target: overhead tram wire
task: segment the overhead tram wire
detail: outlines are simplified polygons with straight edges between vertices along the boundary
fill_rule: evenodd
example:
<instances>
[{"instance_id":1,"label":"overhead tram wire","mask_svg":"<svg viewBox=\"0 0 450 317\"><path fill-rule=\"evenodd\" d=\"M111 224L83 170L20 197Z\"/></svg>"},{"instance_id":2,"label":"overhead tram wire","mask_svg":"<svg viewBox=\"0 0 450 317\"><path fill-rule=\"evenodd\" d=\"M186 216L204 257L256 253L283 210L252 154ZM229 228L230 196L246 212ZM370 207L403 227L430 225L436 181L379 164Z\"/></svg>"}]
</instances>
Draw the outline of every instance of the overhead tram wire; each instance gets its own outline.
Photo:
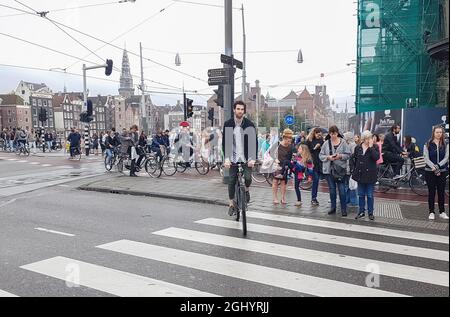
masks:
<instances>
[{"instance_id":1,"label":"overhead tram wire","mask_svg":"<svg viewBox=\"0 0 450 317\"><path fill-rule=\"evenodd\" d=\"M176 3L171 3L165 7L149 17L144 20L131 28L128 30L120 34L116 37L110 41L109 40L110 43L114 42L120 38L134 30L142 25L146 23L157 16L165 11L170 7ZM104 44L104 45L93 51L95 51L96 52L101 49L108 45L106 44ZM66 68L70 68L77 64L79 62L76 62ZM87 57L89 57L90 54L86 56Z\"/></svg>"},{"instance_id":2,"label":"overhead tram wire","mask_svg":"<svg viewBox=\"0 0 450 317\"><path fill-rule=\"evenodd\" d=\"M96 37L71 27L59 22L49 18L48 19L59 25L88 37L103 43L117 49L121 51L124 49L120 47L111 43L105 41ZM203 79L200 78L195 76L178 70L151 59L146 57L143 57L143 59L153 63L162 67L181 74L187 77L191 77L192 78L203 82L207 82L207 80ZM140 57L140 55L131 51L127 51L132 55L133 55L137 57ZM32 12L26 12L35 16L40 14L37 11L36 14L30 13ZM14 0L19 3L21 3L17 0ZM22 12L23 10L18 9ZM29 7L25 5L28 9Z\"/></svg>"},{"instance_id":3,"label":"overhead tram wire","mask_svg":"<svg viewBox=\"0 0 450 317\"><path fill-rule=\"evenodd\" d=\"M96 63L95 62L78 57L58 50L49 47L20 38L7 34L0 32L0 35L11 38L18 41L24 42L31 45L36 46L43 49L62 55L75 59L94 65L99 66L101 65ZM182 88L178 87L152 80L143 78L145 79L144 80L155 83L160 85L165 86L176 89L182 92ZM140 76L132 75L135 78L139 78L140 80ZM120 73L120 71L116 70L116 71Z\"/></svg>"}]
</instances>

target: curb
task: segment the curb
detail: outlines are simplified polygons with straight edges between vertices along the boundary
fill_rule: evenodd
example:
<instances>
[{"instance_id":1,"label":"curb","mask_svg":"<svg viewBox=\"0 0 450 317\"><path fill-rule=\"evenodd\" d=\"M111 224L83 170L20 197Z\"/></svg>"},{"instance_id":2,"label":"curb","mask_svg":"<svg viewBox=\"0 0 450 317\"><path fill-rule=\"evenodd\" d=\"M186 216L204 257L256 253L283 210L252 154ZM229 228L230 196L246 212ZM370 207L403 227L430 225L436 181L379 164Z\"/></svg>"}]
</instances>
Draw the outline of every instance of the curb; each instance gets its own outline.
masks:
<instances>
[{"instance_id":1,"label":"curb","mask_svg":"<svg viewBox=\"0 0 450 317\"><path fill-rule=\"evenodd\" d=\"M214 200L210 199L202 198L186 195L180 195L176 196L155 192L144 192L128 190L121 190L104 188L85 186L81 186L77 189L84 191L96 192L112 194L125 195L148 197L160 198L181 201L186 201L190 202L206 204L220 206L228 206L228 203L220 200Z\"/></svg>"}]
</instances>

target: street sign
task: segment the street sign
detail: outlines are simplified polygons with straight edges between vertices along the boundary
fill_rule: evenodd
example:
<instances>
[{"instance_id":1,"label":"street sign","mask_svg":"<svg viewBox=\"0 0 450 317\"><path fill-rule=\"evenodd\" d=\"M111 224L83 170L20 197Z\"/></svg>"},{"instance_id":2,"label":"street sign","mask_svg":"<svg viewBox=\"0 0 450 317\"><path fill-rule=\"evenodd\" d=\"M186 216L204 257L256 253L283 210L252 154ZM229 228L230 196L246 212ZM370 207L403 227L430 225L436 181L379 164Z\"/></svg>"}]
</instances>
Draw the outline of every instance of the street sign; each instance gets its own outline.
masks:
<instances>
[{"instance_id":1,"label":"street sign","mask_svg":"<svg viewBox=\"0 0 450 317\"><path fill-rule=\"evenodd\" d=\"M208 70L208 77L229 77L230 75L230 68L221 68L219 69L212 69Z\"/></svg>"},{"instance_id":2,"label":"street sign","mask_svg":"<svg viewBox=\"0 0 450 317\"><path fill-rule=\"evenodd\" d=\"M287 115L285 118L285 123L288 125L293 125L295 123L295 119L294 116L291 115Z\"/></svg>"},{"instance_id":3,"label":"street sign","mask_svg":"<svg viewBox=\"0 0 450 317\"><path fill-rule=\"evenodd\" d=\"M242 70L243 68L243 64L242 62L231 57L223 54L221 56L221 62L228 65L235 66L240 69Z\"/></svg>"},{"instance_id":4,"label":"street sign","mask_svg":"<svg viewBox=\"0 0 450 317\"><path fill-rule=\"evenodd\" d=\"M208 79L208 82L209 86L226 85L231 84L230 77L212 77Z\"/></svg>"}]
</instances>

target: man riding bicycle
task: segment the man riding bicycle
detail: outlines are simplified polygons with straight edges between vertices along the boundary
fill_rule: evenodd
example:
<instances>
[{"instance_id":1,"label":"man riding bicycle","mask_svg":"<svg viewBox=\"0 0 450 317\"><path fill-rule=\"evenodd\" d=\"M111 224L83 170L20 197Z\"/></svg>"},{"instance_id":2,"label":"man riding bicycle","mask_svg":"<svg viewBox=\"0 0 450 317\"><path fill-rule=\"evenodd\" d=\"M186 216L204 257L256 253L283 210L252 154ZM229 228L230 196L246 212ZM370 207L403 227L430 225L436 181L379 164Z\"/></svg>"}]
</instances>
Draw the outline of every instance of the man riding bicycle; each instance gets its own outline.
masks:
<instances>
[{"instance_id":1,"label":"man riding bicycle","mask_svg":"<svg viewBox=\"0 0 450 317\"><path fill-rule=\"evenodd\" d=\"M73 158L75 154L75 151L80 151L81 136L75 128L72 128L67 140L70 144L70 157Z\"/></svg>"},{"instance_id":2,"label":"man riding bicycle","mask_svg":"<svg viewBox=\"0 0 450 317\"><path fill-rule=\"evenodd\" d=\"M245 182L247 204L250 200L250 196L249 189L252 183L252 169L256 162L258 150L258 143L256 129L254 125L249 119L245 117L246 109L246 104L242 101L238 101L233 105L234 113L234 117L225 122L223 130L222 147L224 155L224 164L225 168L230 170L230 178L228 186L229 200L229 215L232 216L236 213L235 196L235 188L237 180L238 168L235 164L247 164L243 166Z\"/></svg>"},{"instance_id":3,"label":"man riding bicycle","mask_svg":"<svg viewBox=\"0 0 450 317\"><path fill-rule=\"evenodd\" d=\"M400 133L401 129L399 125L393 125L388 134L386 134L384 142L382 147L383 157L384 162L392 164L392 166L395 176L399 175L405 160L404 158L407 157L408 153L404 151L399 142L397 137Z\"/></svg>"}]
</instances>

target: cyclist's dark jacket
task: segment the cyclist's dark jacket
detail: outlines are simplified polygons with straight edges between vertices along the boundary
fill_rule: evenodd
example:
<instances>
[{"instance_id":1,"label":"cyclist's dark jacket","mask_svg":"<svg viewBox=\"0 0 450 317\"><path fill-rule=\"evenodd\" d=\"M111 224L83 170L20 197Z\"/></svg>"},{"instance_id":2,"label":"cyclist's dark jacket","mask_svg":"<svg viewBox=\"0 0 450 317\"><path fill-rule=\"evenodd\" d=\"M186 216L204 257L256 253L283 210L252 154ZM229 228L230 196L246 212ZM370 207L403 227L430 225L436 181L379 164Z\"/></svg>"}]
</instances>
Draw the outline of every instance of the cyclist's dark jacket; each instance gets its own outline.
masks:
<instances>
[{"instance_id":1,"label":"cyclist's dark jacket","mask_svg":"<svg viewBox=\"0 0 450 317\"><path fill-rule=\"evenodd\" d=\"M402 147L401 147L399 142L397 138L392 131L386 135L382 148L383 153L388 152L395 154L401 154L403 151Z\"/></svg>"},{"instance_id":2,"label":"cyclist's dark jacket","mask_svg":"<svg viewBox=\"0 0 450 317\"><path fill-rule=\"evenodd\" d=\"M258 139L255 126L249 119L244 117L242 123L241 127L244 131L244 133L247 128L251 128L255 129L254 135L256 139L252 140L249 140L249 136L247 135L244 136L244 153L246 161L257 160L258 146ZM235 129L236 125L234 117L229 120L225 122L223 130L222 147L223 153L229 154L229 156L232 156L233 153L226 153L226 142L233 142L233 140L227 141L226 138L226 134L227 128ZM255 146L254 145L255 153L249 153L249 142L254 142ZM231 159L231 157L226 157L224 159Z\"/></svg>"},{"instance_id":3,"label":"cyclist's dark jacket","mask_svg":"<svg viewBox=\"0 0 450 317\"><path fill-rule=\"evenodd\" d=\"M72 147L76 147L79 146L81 139L81 135L77 132L73 132L75 133L70 133L68 137L68 141L70 142L70 146Z\"/></svg>"},{"instance_id":4,"label":"cyclist's dark jacket","mask_svg":"<svg viewBox=\"0 0 450 317\"><path fill-rule=\"evenodd\" d=\"M362 145L358 145L355 149L355 151L351 158L351 164L354 164L352 178L359 183L364 184L375 184L377 181L377 166L376 162L380 159L379 147L376 144L372 147L367 149L365 154L363 154L363 149Z\"/></svg>"}]
</instances>

